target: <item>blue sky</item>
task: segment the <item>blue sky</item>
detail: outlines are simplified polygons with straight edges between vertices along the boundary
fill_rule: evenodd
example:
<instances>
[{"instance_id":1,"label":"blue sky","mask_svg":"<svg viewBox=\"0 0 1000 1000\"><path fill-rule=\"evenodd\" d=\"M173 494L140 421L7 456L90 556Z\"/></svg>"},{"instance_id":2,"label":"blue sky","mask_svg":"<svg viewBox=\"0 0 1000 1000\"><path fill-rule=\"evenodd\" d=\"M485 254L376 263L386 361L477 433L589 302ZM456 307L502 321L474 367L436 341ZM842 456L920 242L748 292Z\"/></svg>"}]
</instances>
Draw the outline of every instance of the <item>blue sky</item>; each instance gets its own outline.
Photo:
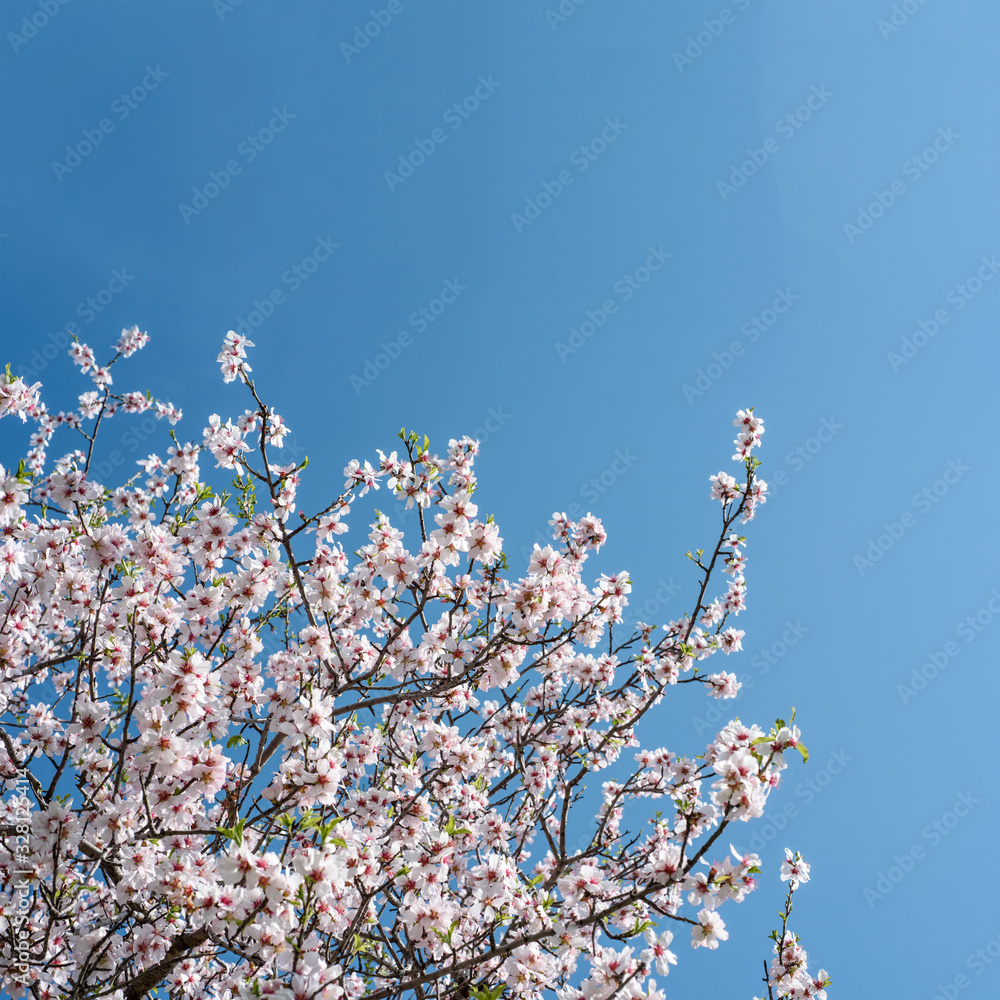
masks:
<instances>
[{"instance_id":1,"label":"blue sky","mask_svg":"<svg viewBox=\"0 0 1000 1000\"><path fill-rule=\"evenodd\" d=\"M2 124L0 360L42 381L49 406L67 409L84 387L58 345L69 324L101 353L133 322L153 339L121 375L185 409L180 437L197 440L208 413L242 413L246 398L221 382L215 358L227 329L250 324L257 386L292 426L293 447L312 458L304 498L318 504L339 486L346 461L390 449L402 424L443 444L468 432L482 439L480 500L496 517L512 554L533 542L554 510L593 510L611 536L595 570L628 568L649 617L665 620L686 611L695 593L684 551L708 544L717 528L707 477L730 464L733 413L751 404L765 420L762 473L774 495L750 527L745 652L726 665L753 683L731 711L765 724L795 707L813 758L791 769L764 822L739 830L738 847L760 838L766 870L759 894L722 912L732 934L719 953L682 952L667 995L715 999L754 995L780 895L777 864L787 843L814 864L793 918L812 960L835 976L834 996L926 996L952 983L969 1000L997 995L1000 966L975 955L1000 941L995 850L999 777L993 764L1000 598L992 516L998 313L998 5L980 2L565 2L219 3L6 2L0 7ZM685 688L649 729L648 744L701 753L716 704ZM163 445L162 431L121 423L105 445L128 465ZM24 451L20 427L3 427L3 462Z\"/></svg>"}]
</instances>

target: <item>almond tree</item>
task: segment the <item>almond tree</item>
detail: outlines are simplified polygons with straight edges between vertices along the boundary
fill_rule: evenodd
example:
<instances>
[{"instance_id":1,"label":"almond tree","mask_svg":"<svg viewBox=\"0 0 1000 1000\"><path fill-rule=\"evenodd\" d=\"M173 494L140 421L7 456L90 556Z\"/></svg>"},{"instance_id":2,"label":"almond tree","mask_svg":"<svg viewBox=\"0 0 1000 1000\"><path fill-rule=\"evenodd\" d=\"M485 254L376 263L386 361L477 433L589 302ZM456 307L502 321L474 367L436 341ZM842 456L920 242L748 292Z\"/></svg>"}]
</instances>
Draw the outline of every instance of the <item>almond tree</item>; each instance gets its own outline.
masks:
<instances>
[{"instance_id":1,"label":"almond tree","mask_svg":"<svg viewBox=\"0 0 1000 1000\"><path fill-rule=\"evenodd\" d=\"M111 417L149 412L176 425L181 412L143 392L115 392L111 369L149 340L132 327L103 367L87 345L74 342L69 354L93 383L71 412L49 413L34 387L8 372L0 381L0 415L33 421L29 452L14 471L0 467L0 771L6 791L0 821L0 976L14 998L275 997L290 1000L558 997L562 1000L665 996L655 981L677 960L669 948L676 930L710 950L729 937L719 909L753 891L760 859L716 847L729 824L759 818L791 752L807 755L793 720L764 729L733 720L695 754L639 743L640 724L675 687L700 684L713 698L733 698L740 687L733 673L709 670L708 658L740 650L743 633L728 622L745 608L745 539L734 529L751 520L767 493L754 456L764 425L749 409L736 415L739 480L723 471L710 478L722 521L714 546L689 554L698 571L689 614L665 624L620 628L632 583L624 571L584 582L585 563L607 540L599 518L552 515L553 545L535 548L528 567L510 567L497 523L480 515L472 439L451 440L442 456L405 430L396 451L346 465L344 489L315 514L297 510L296 493L307 462L280 462L287 425L258 395L245 357L251 342L230 332L219 357L225 382L240 381L252 405L236 418L210 417L200 443L172 441L123 484L112 488L94 479L97 430ZM407 539L379 510L353 554L340 545L353 503L382 488L416 512L420 536ZM826 974L809 977L802 948L784 924L768 981L769 996L825 997ZM60 425L79 445L51 462L47 452ZM585 781L604 771L597 811L585 797ZM208 481L231 477L231 493Z\"/></svg>"}]
</instances>

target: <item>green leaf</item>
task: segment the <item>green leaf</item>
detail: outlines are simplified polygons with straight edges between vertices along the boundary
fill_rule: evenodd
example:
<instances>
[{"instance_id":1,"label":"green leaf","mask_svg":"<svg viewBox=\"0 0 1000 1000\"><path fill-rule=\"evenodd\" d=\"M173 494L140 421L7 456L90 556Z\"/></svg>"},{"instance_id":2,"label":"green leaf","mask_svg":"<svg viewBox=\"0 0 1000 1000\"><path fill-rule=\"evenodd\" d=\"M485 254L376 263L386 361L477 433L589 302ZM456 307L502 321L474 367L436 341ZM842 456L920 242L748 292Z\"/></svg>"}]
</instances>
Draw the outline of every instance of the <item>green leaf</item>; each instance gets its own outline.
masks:
<instances>
[{"instance_id":1,"label":"green leaf","mask_svg":"<svg viewBox=\"0 0 1000 1000\"><path fill-rule=\"evenodd\" d=\"M332 830L340 823L348 817L342 816L321 824L317 819L316 825L319 830L322 844L326 842ZM331 838L331 842L346 849L347 845L345 841L341 838Z\"/></svg>"},{"instance_id":2,"label":"green leaf","mask_svg":"<svg viewBox=\"0 0 1000 1000\"><path fill-rule=\"evenodd\" d=\"M234 746L243 745L249 742L246 738L239 734L237 734L229 738L226 745L228 750Z\"/></svg>"},{"instance_id":3,"label":"green leaf","mask_svg":"<svg viewBox=\"0 0 1000 1000\"><path fill-rule=\"evenodd\" d=\"M246 819L244 818L237 821L233 828L217 827L216 831L222 834L229 839L235 841L238 847L242 844L243 838L243 833L246 823Z\"/></svg>"},{"instance_id":4,"label":"green leaf","mask_svg":"<svg viewBox=\"0 0 1000 1000\"><path fill-rule=\"evenodd\" d=\"M441 941L450 945L452 936L454 931L460 923L460 919L456 919L450 926L447 935L435 928L432 928Z\"/></svg>"},{"instance_id":5,"label":"green leaf","mask_svg":"<svg viewBox=\"0 0 1000 1000\"><path fill-rule=\"evenodd\" d=\"M797 743L797 748L802 756L804 762L807 762L809 758L809 753L805 745L801 743Z\"/></svg>"}]
</instances>

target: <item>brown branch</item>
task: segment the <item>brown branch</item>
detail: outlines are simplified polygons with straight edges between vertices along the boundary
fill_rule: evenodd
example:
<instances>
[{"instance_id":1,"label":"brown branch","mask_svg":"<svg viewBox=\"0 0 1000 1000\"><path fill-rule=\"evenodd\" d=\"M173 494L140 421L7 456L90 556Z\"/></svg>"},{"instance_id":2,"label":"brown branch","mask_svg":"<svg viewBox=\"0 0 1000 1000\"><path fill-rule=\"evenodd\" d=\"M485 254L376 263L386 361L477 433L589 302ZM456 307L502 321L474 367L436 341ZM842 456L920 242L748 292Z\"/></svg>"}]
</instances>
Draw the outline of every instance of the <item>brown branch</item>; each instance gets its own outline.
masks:
<instances>
[{"instance_id":1,"label":"brown branch","mask_svg":"<svg viewBox=\"0 0 1000 1000\"><path fill-rule=\"evenodd\" d=\"M173 969L178 964L187 957L188 952L202 945L209 937L209 931L205 928L180 934L175 938L163 959L128 982L124 987L125 1000L141 1000L165 978Z\"/></svg>"}]
</instances>

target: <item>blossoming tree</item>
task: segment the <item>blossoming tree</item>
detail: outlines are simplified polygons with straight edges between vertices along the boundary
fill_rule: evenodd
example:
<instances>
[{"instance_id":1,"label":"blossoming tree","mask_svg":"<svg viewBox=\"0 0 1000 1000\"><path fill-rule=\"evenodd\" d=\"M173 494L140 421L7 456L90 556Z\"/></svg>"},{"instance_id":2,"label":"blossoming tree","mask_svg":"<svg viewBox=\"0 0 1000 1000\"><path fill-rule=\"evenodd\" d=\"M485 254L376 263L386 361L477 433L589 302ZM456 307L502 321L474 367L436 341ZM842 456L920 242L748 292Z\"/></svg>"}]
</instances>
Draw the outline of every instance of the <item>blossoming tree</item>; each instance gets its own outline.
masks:
<instances>
[{"instance_id":1,"label":"blossoming tree","mask_svg":"<svg viewBox=\"0 0 1000 1000\"><path fill-rule=\"evenodd\" d=\"M392 454L346 465L344 489L315 514L297 511L296 492L306 463L280 463L286 424L258 395L245 355L251 343L230 332L219 359L226 382L240 381L253 404L234 420L211 416L200 443L172 441L115 488L93 479L96 432L110 417L149 411L175 425L181 412L140 392L116 392L111 369L149 339L136 328L125 330L105 366L85 344L73 343L71 358L94 382L72 411L53 414L11 369L0 380L0 414L34 422L26 459L0 472L0 770L6 793L0 813L0 977L14 998L271 997L306 1000L415 998L662 998L674 932L684 929L693 946L714 949L728 937L719 909L753 890L760 859L717 850L727 826L759 818L791 751L805 754L796 726L779 721L768 731L733 720L697 755L640 743L640 726L673 687L700 685L715 699L736 696L735 674L707 669L708 658L740 650L742 633L728 622L745 607L744 539L735 532L765 500L766 485L756 476L762 421L749 410L736 415L739 480L724 472L710 478L722 525L714 547L692 555L699 577L688 616L623 635L622 614L631 586L624 571L584 582L585 562L607 539L599 518L553 515L553 545L535 549L528 566L510 567L493 517L482 518L474 471L477 442L462 437L437 456L412 432ZM381 488L417 510L420 537L407 538L380 512L352 557L340 544L353 502ZM826 975L810 976L799 940L782 924L766 984L769 996L825 997ZM604 771L599 809L580 814L585 780ZM77 447L50 461L48 451L59 427L77 435ZM809 868L791 851L780 875L795 889ZM233 481L231 497L205 484L220 474Z\"/></svg>"}]
</instances>

